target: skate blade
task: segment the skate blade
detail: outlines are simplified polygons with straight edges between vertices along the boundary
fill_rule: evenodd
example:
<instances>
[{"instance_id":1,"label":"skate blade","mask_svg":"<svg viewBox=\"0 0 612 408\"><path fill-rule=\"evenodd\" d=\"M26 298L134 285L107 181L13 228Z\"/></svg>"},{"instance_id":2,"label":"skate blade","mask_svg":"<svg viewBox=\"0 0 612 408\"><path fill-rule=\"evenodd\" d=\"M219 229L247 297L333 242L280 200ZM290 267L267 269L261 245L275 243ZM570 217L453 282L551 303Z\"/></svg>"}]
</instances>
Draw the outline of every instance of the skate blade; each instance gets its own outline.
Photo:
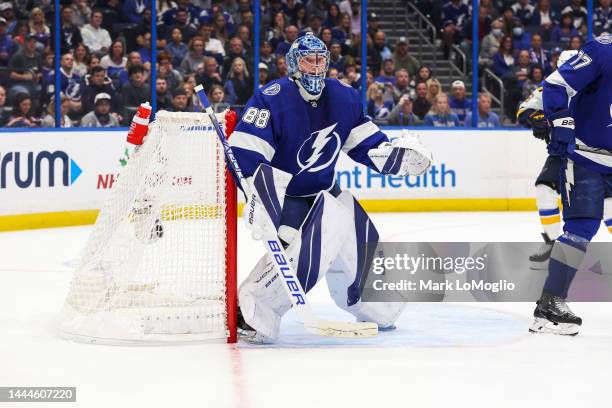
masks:
<instances>
[{"instance_id":1,"label":"skate blade","mask_svg":"<svg viewBox=\"0 0 612 408\"><path fill-rule=\"evenodd\" d=\"M555 323L543 318L535 318L534 322L533 322L529 328L529 332L534 333L540 333L562 335L572 336L576 336L579 332L580 325L569 323Z\"/></svg>"},{"instance_id":2,"label":"skate blade","mask_svg":"<svg viewBox=\"0 0 612 408\"><path fill-rule=\"evenodd\" d=\"M549 265L549 260L547 260L543 262L534 261L530 261L530 269L533 270L547 270Z\"/></svg>"},{"instance_id":3,"label":"skate blade","mask_svg":"<svg viewBox=\"0 0 612 408\"><path fill-rule=\"evenodd\" d=\"M273 340L265 336L260 334L253 330L246 330L238 328L237 332L240 340L242 340L250 344L258 345L273 344L274 342Z\"/></svg>"}]
</instances>

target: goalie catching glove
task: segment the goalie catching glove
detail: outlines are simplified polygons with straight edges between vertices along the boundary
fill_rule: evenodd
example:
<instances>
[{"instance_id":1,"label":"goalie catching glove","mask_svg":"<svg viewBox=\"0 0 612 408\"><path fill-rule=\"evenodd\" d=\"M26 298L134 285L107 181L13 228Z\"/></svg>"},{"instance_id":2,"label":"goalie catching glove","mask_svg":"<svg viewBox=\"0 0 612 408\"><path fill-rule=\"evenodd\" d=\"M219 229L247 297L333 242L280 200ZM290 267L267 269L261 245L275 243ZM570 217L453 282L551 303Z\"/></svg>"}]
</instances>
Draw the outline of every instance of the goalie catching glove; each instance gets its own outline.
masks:
<instances>
[{"instance_id":1,"label":"goalie catching glove","mask_svg":"<svg viewBox=\"0 0 612 408\"><path fill-rule=\"evenodd\" d=\"M422 144L417 136L403 130L401 136L389 142L381 143L377 148L369 150L368 155L378 170L382 174L391 174L399 176L405 176L410 175L417 176L426 172L429 168L433 159L430 151Z\"/></svg>"}]
</instances>

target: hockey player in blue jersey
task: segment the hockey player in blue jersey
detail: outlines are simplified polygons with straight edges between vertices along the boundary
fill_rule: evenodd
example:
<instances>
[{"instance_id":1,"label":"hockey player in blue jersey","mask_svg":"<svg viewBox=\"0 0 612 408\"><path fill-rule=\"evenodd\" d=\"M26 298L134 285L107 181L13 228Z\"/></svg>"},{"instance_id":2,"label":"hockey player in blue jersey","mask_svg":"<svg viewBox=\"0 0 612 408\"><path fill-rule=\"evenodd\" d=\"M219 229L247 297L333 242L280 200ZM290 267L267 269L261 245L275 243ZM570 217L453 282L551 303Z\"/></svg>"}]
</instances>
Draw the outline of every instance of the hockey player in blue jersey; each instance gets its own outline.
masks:
<instances>
[{"instance_id":1,"label":"hockey player in blue jersey","mask_svg":"<svg viewBox=\"0 0 612 408\"><path fill-rule=\"evenodd\" d=\"M348 191L341 191L335 179L335 165L341 151L353 159L381 173L401 176L422 174L430 167L431 155L416 138L405 135L392 141L364 114L357 91L335 79L325 79L330 57L325 44L308 32L293 43L286 56L289 76L272 82L256 91L247 104L241 119L229 140L236 158L254 194L248 199L244 212L245 221L255 239L262 238L264 212L270 215L306 293L325 275L331 296L337 305L355 316L357 320L377 323L381 329L392 328L403 307L402 303L367 303L361 301L361 292L379 235L364 210ZM239 331L248 341L271 342L277 338L281 317L291 306L269 257L265 254L239 288Z\"/></svg>"},{"instance_id":2,"label":"hockey player in blue jersey","mask_svg":"<svg viewBox=\"0 0 612 408\"><path fill-rule=\"evenodd\" d=\"M565 302L571 282L586 253L587 246L598 230L604 211L604 197L612 191L612 159L606 155L582 151L576 146L582 146L611 150L612 144L612 35L603 35L589 42L573 57L560 67L545 80L543 88L544 113L551 124L551 140L548 147L550 153L563 158L560 181L564 223L563 233L554 244L549 264L549 274L544 286L543 292L534 312L535 319L529 331L569 335L576 335L582 322L569 308Z\"/></svg>"}]
</instances>

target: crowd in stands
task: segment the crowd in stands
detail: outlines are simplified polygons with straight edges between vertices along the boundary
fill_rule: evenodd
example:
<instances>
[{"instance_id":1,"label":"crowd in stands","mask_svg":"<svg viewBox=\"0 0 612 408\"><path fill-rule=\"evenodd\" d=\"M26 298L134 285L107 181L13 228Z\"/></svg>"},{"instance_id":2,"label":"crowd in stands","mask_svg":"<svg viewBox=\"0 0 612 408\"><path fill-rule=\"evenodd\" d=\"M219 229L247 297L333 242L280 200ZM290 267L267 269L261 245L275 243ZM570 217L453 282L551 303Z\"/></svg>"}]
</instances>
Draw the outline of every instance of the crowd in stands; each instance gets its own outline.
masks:
<instances>
[{"instance_id":1,"label":"crowd in stands","mask_svg":"<svg viewBox=\"0 0 612 408\"><path fill-rule=\"evenodd\" d=\"M444 85L437 79L431 67L422 64L412 53L408 39L403 36L389 42L374 12L367 16L367 59L361 61L361 2L357 0L261 0L260 45L253 43L254 18L252 0L156 0L156 44L151 45L151 0L60 0L60 126L109 127L127 125L139 104L150 99L155 85L157 109L185 112L199 110L199 101L193 90L197 84L203 84L215 109L219 112L230 106L241 108L253 93L255 80L260 87L272 80L288 75L285 55L291 44L301 33L312 32L325 42L330 52L329 75L361 91L361 64L367 64L366 90L368 114L379 124L447 127L470 126L474 115L463 78ZM517 105L553 70L562 49L579 49L586 38L586 11L583 0L480 0L480 68L488 68L504 81L505 120L512 122ZM0 127L55 127L54 3L47 0L0 1ZM468 50L471 37L471 2L466 0L413 0L416 5L436 23L445 56L452 57L454 43ZM500 118L492 109L492 95L474 90L477 101L476 121L479 127L500 127ZM612 24L611 0L594 0L600 2L595 10L593 26L596 34L609 31ZM261 55L258 67L253 66L255 46ZM157 66L152 66L152 47L156 49ZM155 84L151 84L151 69L155 69Z\"/></svg>"},{"instance_id":2,"label":"crowd in stands","mask_svg":"<svg viewBox=\"0 0 612 408\"><path fill-rule=\"evenodd\" d=\"M586 40L588 34L586 0L479 0L479 31L478 35L480 48L478 58L481 74L485 68L490 70L503 81L504 89L503 97L505 124L513 124L515 120L515 113L521 100L527 97L543 79L557 68L556 64L559 56L563 50L579 50ZM420 11L429 17L439 31L445 58L453 58L453 45L459 46L469 57L471 53L472 24L471 19L471 1L463 0L414 0ZM594 0L593 27L594 36L612 32L612 13L611 0Z\"/></svg>"}]
</instances>

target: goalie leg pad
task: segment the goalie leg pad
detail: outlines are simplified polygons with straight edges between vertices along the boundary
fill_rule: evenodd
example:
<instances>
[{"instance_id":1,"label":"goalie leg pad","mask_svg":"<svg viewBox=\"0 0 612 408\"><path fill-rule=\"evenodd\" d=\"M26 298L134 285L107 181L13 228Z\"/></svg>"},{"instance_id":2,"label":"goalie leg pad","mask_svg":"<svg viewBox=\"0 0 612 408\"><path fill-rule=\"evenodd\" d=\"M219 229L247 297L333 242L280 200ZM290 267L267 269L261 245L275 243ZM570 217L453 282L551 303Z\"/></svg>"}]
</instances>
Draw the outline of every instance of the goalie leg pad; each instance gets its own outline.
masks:
<instances>
[{"instance_id":1,"label":"goalie leg pad","mask_svg":"<svg viewBox=\"0 0 612 408\"><path fill-rule=\"evenodd\" d=\"M296 270L298 279L306 292L310 290L324 275L337 257L339 252L347 238L346 229L338 228L338 225L349 225L352 221L348 212L340 202L327 192L320 192L311 209L299 230L297 236L293 238L286 250L292 265ZM282 280L275 271L273 263L267 254L262 257L249 276L241 285L238 293L240 307L245 321L261 335L272 341L277 338L281 317L291 308L291 304L285 292Z\"/></svg>"},{"instance_id":2,"label":"goalie leg pad","mask_svg":"<svg viewBox=\"0 0 612 408\"><path fill-rule=\"evenodd\" d=\"M286 311L290 309L291 305L284 291L281 280L275 271L273 262L270 259L267 253L258 262L247 279L240 285L238 293L239 303L244 320L257 331L258 336L262 342L272 342L277 338L281 317Z\"/></svg>"},{"instance_id":3,"label":"goalie leg pad","mask_svg":"<svg viewBox=\"0 0 612 408\"><path fill-rule=\"evenodd\" d=\"M249 186L250 193L243 211L243 217L246 225L251 231L253 239L259 240L265 235L265 231L270 228L269 224L270 220L274 226L275 231L280 226L281 214L287 186L291 178L290 174L265 164L260 164L253 176L245 181Z\"/></svg>"},{"instance_id":4,"label":"goalie leg pad","mask_svg":"<svg viewBox=\"0 0 612 408\"><path fill-rule=\"evenodd\" d=\"M352 314L360 321L368 321L377 323L381 329L392 328L395 321L405 307L405 303L387 302L367 303L361 302L361 295L379 238L378 232L365 211L357 201L349 192L344 191L337 198L351 214L351 221L349 229L349 239L346 239L338 257L326 275L329 292L335 303L344 310Z\"/></svg>"}]
</instances>

